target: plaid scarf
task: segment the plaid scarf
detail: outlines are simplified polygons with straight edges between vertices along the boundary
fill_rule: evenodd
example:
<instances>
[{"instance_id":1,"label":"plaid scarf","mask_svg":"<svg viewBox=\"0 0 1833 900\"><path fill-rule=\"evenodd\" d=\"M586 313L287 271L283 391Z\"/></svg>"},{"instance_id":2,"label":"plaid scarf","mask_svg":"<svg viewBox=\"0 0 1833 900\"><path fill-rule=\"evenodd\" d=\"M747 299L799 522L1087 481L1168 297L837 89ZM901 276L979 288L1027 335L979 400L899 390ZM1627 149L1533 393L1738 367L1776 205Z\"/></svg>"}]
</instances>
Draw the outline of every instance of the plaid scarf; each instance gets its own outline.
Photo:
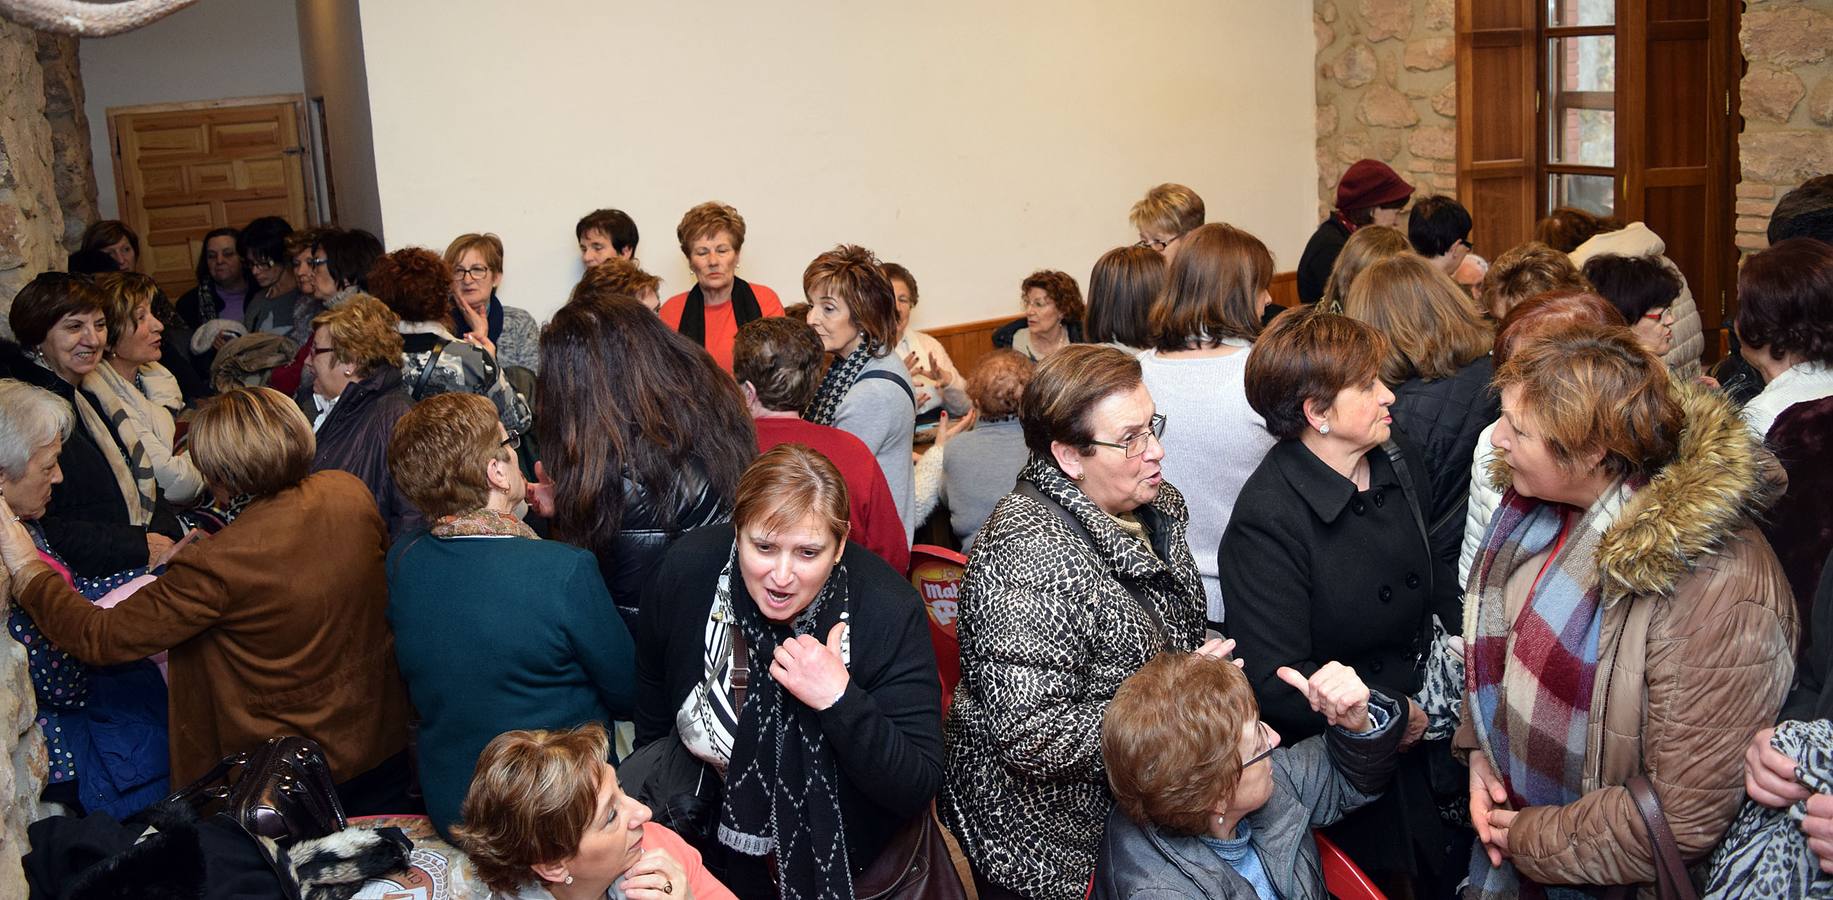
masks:
<instances>
[{"instance_id":1,"label":"plaid scarf","mask_svg":"<svg viewBox=\"0 0 1833 900\"><path fill-rule=\"evenodd\" d=\"M1479 602L1465 677L1473 720L1482 748L1506 787L1511 808L1565 805L1582 797L1589 722L1603 603L1597 559L1598 545L1632 493L1632 487L1619 482L1572 522L1573 508L1506 492L1480 550L1473 587ZM1542 896L1539 886L1523 880L1509 862L1492 869L1480 845L1472 848L1471 881L1483 897ZM1508 578L1537 555L1550 550L1524 605L1511 624L1506 613Z\"/></svg>"}]
</instances>

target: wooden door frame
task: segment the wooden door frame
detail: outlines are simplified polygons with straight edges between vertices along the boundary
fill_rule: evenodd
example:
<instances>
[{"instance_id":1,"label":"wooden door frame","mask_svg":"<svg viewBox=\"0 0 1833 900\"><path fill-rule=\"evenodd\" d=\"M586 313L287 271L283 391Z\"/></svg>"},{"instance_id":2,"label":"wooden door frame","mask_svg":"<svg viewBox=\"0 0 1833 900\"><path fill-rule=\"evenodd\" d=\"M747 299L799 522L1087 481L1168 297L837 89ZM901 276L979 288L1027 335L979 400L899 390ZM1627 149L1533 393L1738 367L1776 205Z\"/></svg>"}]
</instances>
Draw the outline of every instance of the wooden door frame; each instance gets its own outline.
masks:
<instances>
[{"instance_id":1,"label":"wooden door frame","mask_svg":"<svg viewBox=\"0 0 1833 900\"><path fill-rule=\"evenodd\" d=\"M108 135L108 152L113 171L118 215L124 219L128 208L117 118L122 116L288 104L292 107L299 142L295 156L299 159L308 221L306 225L318 225L317 187L311 171L307 167L312 150L307 136L309 124L306 116L305 97L303 93L284 94L106 107L105 112Z\"/></svg>"}]
</instances>

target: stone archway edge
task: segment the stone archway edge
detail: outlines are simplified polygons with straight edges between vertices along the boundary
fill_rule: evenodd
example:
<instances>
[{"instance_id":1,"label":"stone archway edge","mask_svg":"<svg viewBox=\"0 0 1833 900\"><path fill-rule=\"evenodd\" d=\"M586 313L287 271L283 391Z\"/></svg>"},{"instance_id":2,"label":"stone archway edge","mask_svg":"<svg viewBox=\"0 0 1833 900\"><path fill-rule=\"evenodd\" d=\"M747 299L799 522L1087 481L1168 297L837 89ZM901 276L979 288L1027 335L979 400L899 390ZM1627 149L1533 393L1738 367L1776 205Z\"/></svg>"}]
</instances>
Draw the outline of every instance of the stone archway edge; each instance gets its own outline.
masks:
<instances>
[{"instance_id":1,"label":"stone archway edge","mask_svg":"<svg viewBox=\"0 0 1833 900\"><path fill-rule=\"evenodd\" d=\"M81 0L0 0L0 15L14 22L43 32L84 37L104 37L132 30L157 20L193 4L197 0L124 0L120 2L85 2Z\"/></svg>"}]
</instances>

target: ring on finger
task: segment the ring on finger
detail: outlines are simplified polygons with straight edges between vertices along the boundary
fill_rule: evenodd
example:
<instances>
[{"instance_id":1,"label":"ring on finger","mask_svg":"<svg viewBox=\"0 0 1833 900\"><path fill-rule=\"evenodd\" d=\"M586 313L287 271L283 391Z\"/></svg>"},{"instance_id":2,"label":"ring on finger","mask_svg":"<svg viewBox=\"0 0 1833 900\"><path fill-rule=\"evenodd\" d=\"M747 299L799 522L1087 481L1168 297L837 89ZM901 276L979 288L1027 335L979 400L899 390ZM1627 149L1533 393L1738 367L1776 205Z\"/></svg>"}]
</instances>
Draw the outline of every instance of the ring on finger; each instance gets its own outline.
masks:
<instances>
[{"instance_id":1,"label":"ring on finger","mask_svg":"<svg viewBox=\"0 0 1833 900\"><path fill-rule=\"evenodd\" d=\"M666 894L672 895L672 881L665 877L663 889L663 893Z\"/></svg>"}]
</instances>

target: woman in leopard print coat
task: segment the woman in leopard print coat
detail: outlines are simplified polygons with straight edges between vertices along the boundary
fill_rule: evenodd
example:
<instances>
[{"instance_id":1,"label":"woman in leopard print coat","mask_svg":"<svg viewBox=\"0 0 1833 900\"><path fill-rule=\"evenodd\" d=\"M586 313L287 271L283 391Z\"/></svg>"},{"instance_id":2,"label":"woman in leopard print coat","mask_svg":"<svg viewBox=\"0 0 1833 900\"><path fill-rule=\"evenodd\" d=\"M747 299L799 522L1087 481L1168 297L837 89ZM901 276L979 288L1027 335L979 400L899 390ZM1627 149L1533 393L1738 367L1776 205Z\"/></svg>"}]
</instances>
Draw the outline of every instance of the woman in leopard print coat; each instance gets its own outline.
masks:
<instances>
[{"instance_id":1,"label":"woman in leopard print coat","mask_svg":"<svg viewBox=\"0 0 1833 900\"><path fill-rule=\"evenodd\" d=\"M1161 650L1192 651L1203 641L1205 594L1184 538L1188 513L1182 494L1161 479L1162 446L1157 439L1164 427L1132 355L1097 345L1072 345L1040 365L1021 402L1020 417L1031 454L1014 491L999 502L974 545L960 602L961 677L945 732L947 756L940 812L966 852L982 899L1080 900L1090 880L1103 825L1111 805L1098 738L1106 707L1120 684Z\"/></svg>"}]
</instances>

